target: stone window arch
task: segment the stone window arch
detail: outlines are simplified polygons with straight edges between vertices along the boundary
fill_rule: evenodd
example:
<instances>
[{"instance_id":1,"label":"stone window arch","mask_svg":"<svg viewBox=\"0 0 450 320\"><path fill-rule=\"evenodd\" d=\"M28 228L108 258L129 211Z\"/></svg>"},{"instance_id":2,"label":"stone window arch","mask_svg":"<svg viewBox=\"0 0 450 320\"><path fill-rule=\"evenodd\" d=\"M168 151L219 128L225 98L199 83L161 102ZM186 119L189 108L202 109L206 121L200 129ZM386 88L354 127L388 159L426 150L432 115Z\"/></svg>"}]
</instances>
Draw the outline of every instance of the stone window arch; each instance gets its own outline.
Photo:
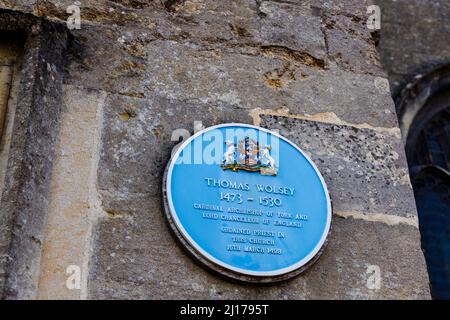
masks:
<instances>
[{"instance_id":1,"label":"stone window arch","mask_svg":"<svg viewBox=\"0 0 450 320\"><path fill-rule=\"evenodd\" d=\"M0 299L31 299L36 297L39 272L39 267L47 210L51 177L62 99L65 60L70 36L65 25L51 22L33 15L0 8L0 63L3 67L1 84L3 93L0 97L1 131L3 147L3 156L0 156L0 171L2 175L0 183ZM13 49L17 40L23 52L19 53ZM22 57L20 65L16 64L18 55Z\"/></svg>"},{"instance_id":2,"label":"stone window arch","mask_svg":"<svg viewBox=\"0 0 450 320\"><path fill-rule=\"evenodd\" d=\"M427 263L433 297L440 299L450 299L450 293L450 65L446 65L425 76L417 76L414 82L407 85L397 100L397 106L400 125L404 137L411 178L416 199L422 241L422 245Z\"/></svg>"}]
</instances>

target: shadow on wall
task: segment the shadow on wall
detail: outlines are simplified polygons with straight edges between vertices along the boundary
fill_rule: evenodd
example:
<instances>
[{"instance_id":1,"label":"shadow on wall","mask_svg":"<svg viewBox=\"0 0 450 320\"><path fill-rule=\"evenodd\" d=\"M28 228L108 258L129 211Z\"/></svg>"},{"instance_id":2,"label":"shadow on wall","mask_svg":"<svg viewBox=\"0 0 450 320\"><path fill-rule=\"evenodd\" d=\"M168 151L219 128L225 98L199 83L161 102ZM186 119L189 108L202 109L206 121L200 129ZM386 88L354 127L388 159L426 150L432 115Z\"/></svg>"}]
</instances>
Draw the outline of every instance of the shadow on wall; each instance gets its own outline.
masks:
<instances>
[{"instance_id":1,"label":"shadow on wall","mask_svg":"<svg viewBox=\"0 0 450 320\"><path fill-rule=\"evenodd\" d=\"M423 250L425 255L430 278L432 295L436 299L450 299L450 64L438 69L424 77L419 77L416 82L408 85L401 93L396 102L401 129L406 140L406 150L414 192L416 199Z\"/></svg>"},{"instance_id":2,"label":"shadow on wall","mask_svg":"<svg viewBox=\"0 0 450 320\"><path fill-rule=\"evenodd\" d=\"M383 66L388 73L391 90L394 96L401 129L404 137L411 178L416 199L423 250L425 255L430 279L432 296L436 299L450 299L450 141L450 42L446 41L450 32L448 20L450 13L450 2L446 0L376 0L382 11L380 37L380 42L378 48Z\"/></svg>"}]
</instances>

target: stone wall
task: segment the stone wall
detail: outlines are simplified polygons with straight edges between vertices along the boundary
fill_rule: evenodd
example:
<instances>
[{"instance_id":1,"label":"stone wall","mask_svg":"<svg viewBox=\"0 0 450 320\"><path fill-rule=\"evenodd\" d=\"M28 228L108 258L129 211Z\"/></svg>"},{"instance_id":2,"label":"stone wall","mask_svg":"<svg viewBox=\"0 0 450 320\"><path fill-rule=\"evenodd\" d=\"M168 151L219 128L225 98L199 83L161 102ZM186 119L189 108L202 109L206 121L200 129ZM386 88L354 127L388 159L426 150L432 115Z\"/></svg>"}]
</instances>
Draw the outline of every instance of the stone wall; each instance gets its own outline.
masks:
<instances>
[{"instance_id":1,"label":"stone wall","mask_svg":"<svg viewBox=\"0 0 450 320\"><path fill-rule=\"evenodd\" d=\"M263 1L253 0L223 1L203 0L179 1L104 0L81 2L81 30L72 30L62 89L62 113L51 182L46 226L36 294L39 298L220 299L224 298L293 299L329 298L406 299L429 298L428 278L421 248L415 206L395 111L386 75L381 66L375 46L376 37L365 26L368 1ZM227 122L251 123L279 131L311 155L323 174L330 190L334 208L333 229L329 243L319 261L305 273L291 281L274 286L254 286L232 283L209 273L196 264L177 244L164 220L161 189L164 168L177 141L170 141L173 130L183 127L193 133L194 120L206 126ZM63 25L68 16L66 9L73 1L0 1L0 5L42 17L56 25ZM81 290L67 290L65 272L68 265L80 266L83 278ZM375 289L367 285L371 265L381 271L381 288Z\"/></svg>"},{"instance_id":2,"label":"stone wall","mask_svg":"<svg viewBox=\"0 0 450 320\"><path fill-rule=\"evenodd\" d=\"M388 72L393 94L397 96L407 83L414 82L416 76L424 76L440 66L450 64L450 44L448 40L450 36L450 2L446 0L435 0L431 1L415 0L376 0L382 10L382 20L379 49L383 66Z\"/></svg>"},{"instance_id":3,"label":"stone wall","mask_svg":"<svg viewBox=\"0 0 450 320\"><path fill-rule=\"evenodd\" d=\"M10 101L15 104L11 109L14 113L9 135L9 145L0 202L0 283L3 298L33 298L37 296L37 283L40 272L40 262L49 198L49 189L54 159L62 97L63 71L65 47L68 41L65 29L29 14L5 10L0 10L0 30L14 34L22 34L25 39L17 39L24 47L20 71L13 83L13 97Z\"/></svg>"},{"instance_id":4,"label":"stone wall","mask_svg":"<svg viewBox=\"0 0 450 320\"><path fill-rule=\"evenodd\" d=\"M400 125L409 157L413 183L419 214L420 228L422 236L422 246L425 253L432 286L433 298L442 299L450 298L450 272L449 268L450 244L449 230L450 220L449 210L450 204L448 195L449 189L449 176L437 169L418 170L417 163L412 155L423 146L414 138L424 127L425 123L420 119L445 119L438 111L449 107L450 87L450 23L450 2L445 0L424 1L420 0L378 0L383 9L381 35L379 47L382 62L388 73L400 121ZM444 130L445 123L439 126Z\"/></svg>"},{"instance_id":5,"label":"stone wall","mask_svg":"<svg viewBox=\"0 0 450 320\"><path fill-rule=\"evenodd\" d=\"M12 133L12 125L15 112L14 112L17 93L17 85L19 81L20 63L21 52L20 47L21 46L20 39L16 40L17 34L12 35L4 33L0 33L2 40L0 46L0 190L4 190L4 185L5 179ZM2 218L0 221L4 221L0 226L0 246L2 254L0 257L0 293L4 287L5 268L5 264L8 259L7 252L10 242L9 228Z\"/></svg>"}]
</instances>

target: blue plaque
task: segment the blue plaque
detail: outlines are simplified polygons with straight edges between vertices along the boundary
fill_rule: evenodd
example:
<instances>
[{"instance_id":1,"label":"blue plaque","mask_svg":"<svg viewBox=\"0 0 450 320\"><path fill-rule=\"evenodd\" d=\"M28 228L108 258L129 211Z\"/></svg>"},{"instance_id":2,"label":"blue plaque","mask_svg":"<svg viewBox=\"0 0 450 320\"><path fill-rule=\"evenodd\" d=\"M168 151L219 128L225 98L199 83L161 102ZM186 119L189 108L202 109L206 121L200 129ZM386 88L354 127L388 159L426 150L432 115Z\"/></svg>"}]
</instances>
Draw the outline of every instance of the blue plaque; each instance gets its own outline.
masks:
<instances>
[{"instance_id":1,"label":"blue plaque","mask_svg":"<svg viewBox=\"0 0 450 320\"><path fill-rule=\"evenodd\" d=\"M308 156L293 143L276 133L262 128L244 124L225 124L212 127L199 132L182 143L172 157L167 167L164 180L165 209L170 226L189 252L207 267L228 277L251 282L272 282L287 279L300 273L319 256L330 232L332 211L328 191L320 172Z\"/></svg>"}]
</instances>

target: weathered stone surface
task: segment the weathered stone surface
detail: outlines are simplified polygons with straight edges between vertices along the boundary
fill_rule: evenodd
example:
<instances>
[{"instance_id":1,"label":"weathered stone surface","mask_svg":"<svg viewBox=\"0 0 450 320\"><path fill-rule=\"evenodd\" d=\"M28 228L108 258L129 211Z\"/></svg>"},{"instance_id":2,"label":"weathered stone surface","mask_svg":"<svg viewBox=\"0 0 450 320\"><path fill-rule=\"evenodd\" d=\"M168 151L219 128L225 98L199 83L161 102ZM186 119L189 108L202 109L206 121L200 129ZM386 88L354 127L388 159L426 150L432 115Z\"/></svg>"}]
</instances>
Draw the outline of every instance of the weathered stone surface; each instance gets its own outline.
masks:
<instances>
[{"instance_id":1,"label":"weathered stone surface","mask_svg":"<svg viewBox=\"0 0 450 320\"><path fill-rule=\"evenodd\" d=\"M375 77L343 71L332 63L328 71L312 66L304 66L294 61L286 61L283 57L258 55L253 56L231 53L220 53L173 42L165 42L160 44L149 52L149 61L155 62L149 65L150 80L148 84L148 89L179 99L199 99L204 102L213 103L218 100L225 100L246 109L261 108L266 110L284 106L296 114L314 114L320 112L333 111L341 118L349 122L358 123L367 122L377 126L397 127L397 122L389 92L378 89L375 85ZM365 113L367 109L372 110L369 118Z\"/></svg>"},{"instance_id":2,"label":"weathered stone surface","mask_svg":"<svg viewBox=\"0 0 450 320\"><path fill-rule=\"evenodd\" d=\"M393 94L396 96L406 83L412 81L415 76L419 74L425 75L437 67L450 62L450 25L449 21L450 11L450 2L446 0L425 1L421 0L378 0L382 10L382 19L380 43L378 49L381 55L383 66L389 74Z\"/></svg>"},{"instance_id":3,"label":"weathered stone surface","mask_svg":"<svg viewBox=\"0 0 450 320\"><path fill-rule=\"evenodd\" d=\"M57 134L59 114L61 103L62 69L67 34L58 28L27 15L9 12L6 15L3 9L0 13L0 26L6 25L7 30L22 30L34 26L35 34L26 40L22 76L17 95L21 98L17 100L16 111L4 187L2 194L0 208L1 243L0 252L0 268L7 271L0 281L2 298L15 299L35 298L37 288L37 280L40 269L40 258L45 222L49 188ZM39 77L34 76L39 73Z\"/></svg>"},{"instance_id":4,"label":"weathered stone surface","mask_svg":"<svg viewBox=\"0 0 450 320\"><path fill-rule=\"evenodd\" d=\"M15 68L13 65L13 61L17 52L11 48L11 43L1 44L0 51L0 134L0 196L2 190L3 190L11 140L11 131L14 108L13 103L13 95L10 95L13 85L17 86L18 76L13 77ZM3 252L0 256L0 293L2 290L4 285L5 273L5 266L9 256L5 254L10 243L10 227L4 224L0 226L0 252Z\"/></svg>"},{"instance_id":5,"label":"weathered stone surface","mask_svg":"<svg viewBox=\"0 0 450 320\"><path fill-rule=\"evenodd\" d=\"M84 61L90 61L89 71L95 65L101 72L89 72L81 65L73 65L73 71L68 80L72 83L110 91L133 97L143 98L155 93L179 100L188 100L194 103L227 103L236 107L247 109L259 108L266 109L285 107L294 113L309 114L333 111L340 118L349 122L358 123L366 122L376 126L397 127L397 122L391 97L389 91L376 86L378 78L371 75L359 74L342 70L335 63L329 65L329 70L303 64L299 60L273 48L264 50L251 48L246 52L212 46L158 40L143 46L142 51L145 58L138 59L129 56L114 37L107 42L93 41ZM95 52L100 54L94 59L88 58ZM134 40L126 38L125 43L133 43ZM115 56L113 52L120 52L124 55ZM368 116L366 110L371 110Z\"/></svg>"},{"instance_id":6,"label":"weathered stone surface","mask_svg":"<svg viewBox=\"0 0 450 320\"><path fill-rule=\"evenodd\" d=\"M413 219L415 215L404 158L399 139L392 132L399 132L393 103L374 50L375 42L364 26L368 1L350 0L293 1L212 0L164 1L88 0L81 3L82 30L73 30L64 82L76 92L105 93L104 122L101 140L100 157L95 195L101 200L98 209L105 217L95 228L92 252L86 249L86 257L91 253L89 282L83 289L90 298L274 298L278 299L319 298L429 298L428 281L419 244L417 228L399 220L374 222L373 215ZM171 141L173 129L185 129L182 133L192 133L194 121L202 121L204 126L227 122L259 122L264 126L276 128L314 155L327 180L337 211L352 211L360 220L336 218L329 245L319 262L303 275L289 282L270 287L256 287L230 283L203 270L186 255L171 236L162 212L161 193L162 174L176 141ZM35 276L44 219L23 236L18 236L15 248L18 257L30 247L33 254L19 260L10 273L12 277L10 296L23 297L37 295L29 280ZM31 13L49 20L63 27L73 0L0 1L2 6ZM383 284L379 290L367 289L367 265L379 265ZM336 114L335 125L304 121L298 118L322 113ZM62 75L57 75L58 88L49 86L54 91L48 110L53 113L61 98ZM274 118L262 115L256 119L255 110L272 111L281 108L289 110L291 117ZM42 272L47 285L64 277L61 273L53 276L47 269ZM33 262L33 269L20 279L18 271L28 267L27 258ZM42 210L47 200L43 195L34 206ZM55 141L54 130L49 130L49 136L39 142ZM52 146L46 146L49 156L48 169L53 161ZM29 242L28 235L38 235L38 244ZM86 132L90 132L100 124L89 123ZM48 189L43 187L35 190L44 195ZM43 218L40 210L34 219ZM20 217L26 217L28 211L24 210Z\"/></svg>"},{"instance_id":7,"label":"weathered stone surface","mask_svg":"<svg viewBox=\"0 0 450 320\"><path fill-rule=\"evenodd\" d=\"M384 0L378 1L382 9L382 19L379 49L383 64L388 73L393 95L395 101L400 124L413 174L412 180L418 209L423 250L425 254L430 277L433 299L450 299L449 258L450 254L448 222L449 202L448 192L449 188L448 173L437 168L441 166L418 166L419 161L412 155L422 148L433 150L432 145L415 138L420 133L424 135L426 122L435 129L443 129L445 124L431 125L433 113L449 107L450 93L450 19L450 2L446 0L423 1L417 0L401 0L395 1ZM444 120L444 116L434 115L435 119ZM434 155L429 161L437 163Z\"/></svg>"},{"instance_id":8,"label":"weathered stone surface","mask_svg":"<svg viewBox=\"0 0 450 320\"><path fill-rule=\"evenodd\" d=\"M99 168L98 188L103 196L104 206L108 212L110 207L114 209L113 203L120 204L119 209L130 207L130 202L139 201L150 196L161 195L162 175L172 149L180 140L172 141L172 132L177 129L183 129L192 134L194 127L194 121L201 121L205 127L220 123L233 122L241 122L248 123L252 121L247 113L239 112L235 106L221 102L217 104L193 103L160 96L155 96L145 99L139 99L115 95L109 95L105 104L105 125L103 135L103 146Z\"/></svg>"},{"instance_id":9,"label":"weathered stone surface","mask_svg":"<svg viewBox=\"0 0 450 320\"><path fill-rule=\"evenodd\" d=\"M13 0L0 0L0 8L19 10L26 12L32 12L33 9L37 1L38 0L17 0L19 1Z\"/></svg>"},{"instance_id":10,"label":"weathered stone surface","mask_svg":"<svg viewBox=\"0 0 450 320\"><path fill-rule=\"evenodd\" d=\"M322 20L320 16L313 14L312 8L300 7L287 3L280 3L269 1L261 1L258 9L259 14L263 15L259 32L259 37L263 45L274 45L292 49L301 52L305 52L317 58L325 59L326 51L326 46L324 37L321 28Z\"/></svg>"},{"instance_id":11,"label":"weathered stone surface","mask_svg":"<svg viewBox=\"0 0 450 320\"><path fill-rule=\"evenodd\" d=\"M93 267L90 277L90 298L105 299L289 299L429 299L428 279L420 246L419 235L416 228L403 225L389 226L382 223L370 223L362 220L346 219L334 217L334 225L329 244L319 261L307 272L291 281L275 286L254 286L234 284L212 275L204 270L185 254L170 235L168 227L164 220L159 197L155 198L148 197L130 208L100 223L98 231L99 237L94 251L106 253L93 256ZM367 286L368 279L372 274L366 272L371 265L379 266L381 273L381 289L371 291Z\"/></svg>"},{"instance_id":12,"label":"weathered stone surface","mask_svg":"<svg viewBox=\"0 0 450 320\"><path fill-rule=\"evenodd\" d=\"M385 77L385 73L382 69L378 54L375 47L375 40L366 25L365 19L353 16L331 15L325 17L326 24L325 33L327 37L328 50L331 58L341 67L345 70L353 71L357 73L365 73Z\"/></svg>"},{"instance_id":13,"label":"weathered stone surface","mask_svg":"<svg viewBox=\"0 0 450 320\"><path fill-rule=\"evenodd\" d=\"M68 83L111 91L105 106L105 124L99 171L98 187L103 207L108 217L98 225L89 284L90 298L407 298L428 297L428 284L416 227L338 218L329 248L316 266L302 276L278 287L264 288L231 284L202 270L182 251L169 233L161 211L161 192L162 174L175 142L169 142L173 129L184 128L191 132L194 120L200 120L207 126L222 122L250 122L249 112L255 108L274 109L282 107L300 115L333 112L343 121L358 124L367 123L376 127L398 128L392 100L376 58L365 60L366 55L342 45L342 38L352 37L355 48L369 48L374 53L371 35L362 29L365 7L353 17L350 13L351 7L330 3L313 8L307 4L285 4L269 1L259 2L257 9L249 2L237 8L225 2L217 3L205 1L198 5L185 3L169 8L171 22L159 15L151 33L138 28L131 32L119 32L116 28L97 25L80 33L79 45L86 50L70 67ZM357 212L362 215L383 214L415 219L415 211L400 140L396 135L373 129L354 129L349 126L311 123L304 127L300 120L282 118L278 128L302 146L303 138L310 137L310 151L316 153L335 201L335 210ZM366 289L368 264L380 265L386 286L379 291ZM287 28L304 18L309 31L298 36L287 32L278 37L279 27ZM327 29L325 15L336 20L336 29ZM262 116L261 124L272 127L271 118ZM420 281L411 281L411 274L419 273ZM294 17L286 8L303 13ZM270 25L283 17L280 27ZM399 239L399 235L409 238L408 244ZM258 33L262 26L272 32ZM344 60L335 59L340 52ZM331 46L326 49L325 38ZM189 278L175 276L189 274Z\"/></svg>"},{"instance_id":14,"label":"weathered stone surface","mask_svg":"<svg viewBox=\"0 0 450 320\"><path fill-rule=\"evenodd\" d=\"M89 255L92 233L92 227L96 222L97 216L101 214L97 197L96 186L99 142L102 123L101 118L103 104L106 93L89 90L83 90L70 86L64 86L64 103L61 115L61 128L57 144L57 153L55 159L49 198L48 213L41 258L41 271L39 277L39 286L38 299L82 299L86 297L86 287L88 272ZM75 290L67 287L67 270L74 273L73 266L79 267L83 290Z\"/></svg>"},{"instance_id":15,"label":"weathered stone surface","mask_svg":"<svg viewBox=\"0 0 450 320\"><path fill-rule=\"evenodd\" d=\"M261 126L274 130L279 129L281 134L295 143L307 153L317 165L324 176L332 198L334 210L363 212L367 214L374 213L389 214L416 218L417 214L411 188L403 145L399 137L369 129L362 129L348 126L322 123L284 117L268 116L262 116Z\"/></svg>"},{"instance_id":16,"label":"weathered stone surface","mask_svg":"<svg viewBox=\"0 0 450 320\"><path fill-rule=\"evenodd\" d=\"M287 107L294 113L313 114L318 112L333 111L342 119L356 123L368 122L376 126L396 127L397 122L389 92L378 88L374 84L378 78L369 74L381 74L375 60L366 60L366 54L356 57L350 55L345 58L355 65L348 68L340 63L330 62L323 55L324 37L318 25L315 31L305 33L314 46L288 48L285 43L260 39L258 35L248 36L248 41L239 43L224 39L219 41L194 34L175 36L171 33L163 36L139 28L131 32L124 32L109 26L94 26L79 31L79 58L72 61L68 82L130 96L143 98L154 92L179 99L214 103L224 101L248 109L259 107L265 109ZM341 37L329 31L333 34L328 35L329 42L337 46L331 46L332 55L344 56L351 51L341 44ZM356 45L372 50L367 55L374 51L367 34L352 35ZM306 39L296 39L297 42L307 43ZM369 118L365 113L367 109L371 110ZM355 68L359 73L352 72Z\"/></svg>"}]
</instances>

